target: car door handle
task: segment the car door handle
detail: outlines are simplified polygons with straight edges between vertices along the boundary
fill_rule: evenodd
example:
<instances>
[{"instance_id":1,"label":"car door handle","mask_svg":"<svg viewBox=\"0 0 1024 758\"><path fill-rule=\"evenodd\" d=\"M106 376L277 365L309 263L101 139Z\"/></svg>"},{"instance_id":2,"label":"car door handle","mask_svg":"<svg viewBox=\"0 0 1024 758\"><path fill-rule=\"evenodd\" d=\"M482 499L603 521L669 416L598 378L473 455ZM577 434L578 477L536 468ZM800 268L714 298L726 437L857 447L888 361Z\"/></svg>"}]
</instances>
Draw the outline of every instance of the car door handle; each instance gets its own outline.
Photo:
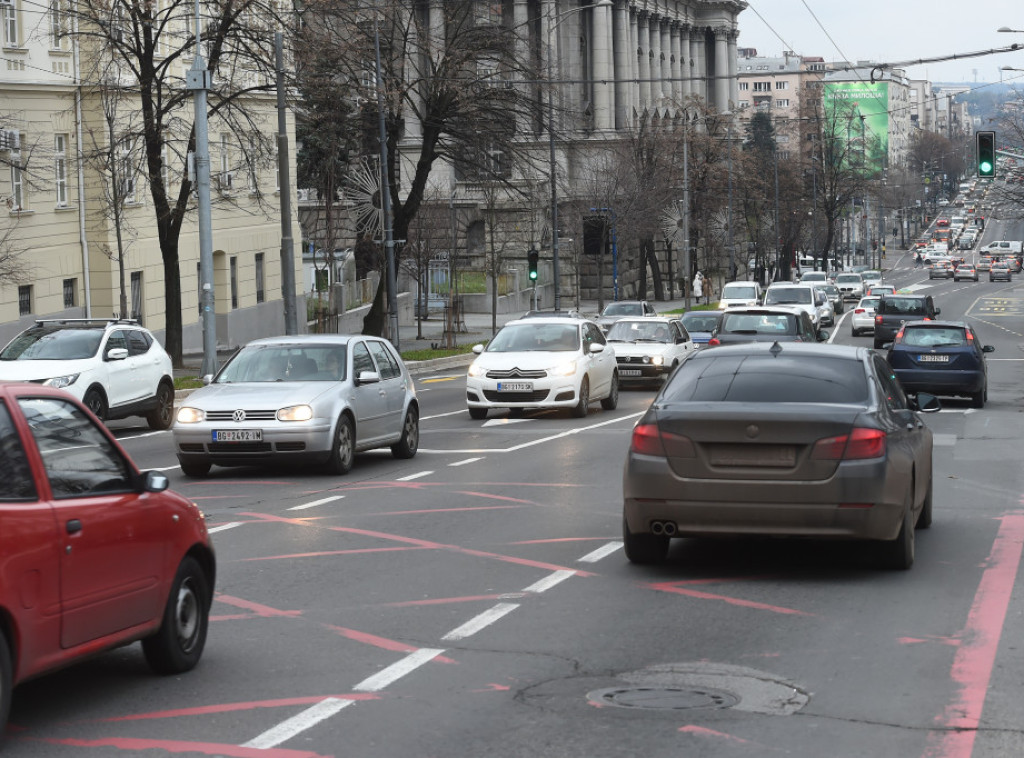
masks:
<instances>
[{"instance_id":1,"label":"car door handle","mask_svg":"<svg viewBox=\"0 0 1024 758\"><path fill-rule=\"evenodd\" d=\"M68 534L76 534L82 530L82 524L80 520L76 519L73 519L66 522L66 530Z\"/></svg>"}]
</instances>

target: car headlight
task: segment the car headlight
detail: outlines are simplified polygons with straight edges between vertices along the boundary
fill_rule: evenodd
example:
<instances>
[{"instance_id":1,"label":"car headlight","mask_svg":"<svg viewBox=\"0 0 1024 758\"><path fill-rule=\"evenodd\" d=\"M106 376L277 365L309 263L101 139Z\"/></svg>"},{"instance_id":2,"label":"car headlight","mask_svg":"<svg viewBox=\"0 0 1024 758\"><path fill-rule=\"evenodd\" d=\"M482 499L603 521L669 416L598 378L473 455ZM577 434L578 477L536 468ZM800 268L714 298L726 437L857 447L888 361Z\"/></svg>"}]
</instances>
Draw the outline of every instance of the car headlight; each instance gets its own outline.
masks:
<instances>
[{"instance_id":1,"label":"car headlight","mask_svg":"<svg viewBox=\"0 0 1024 758\"><path fill-rule=\"evenodd\" d=\"M469 365L468 372L468 376L476 378L484 376L486 372L486 369L475 362Z\"/></svg>"},{"instance_id":2,"label":"car headlight","mask_svg":"<svg viewBox=\"0 0 1024 758\"><path fill-rule=\"evenodd\" d=\"M277 413L277 420L282 421L307 421L313 418L313 409L308 405L299 405L295 406L280 409Z\"/></svg>"},{"instance_id":3,"label":"car headlight","mask_svg":"<svg viewBox=\"0 0 1024 758\"><path fill-rule=\"evenodd\" d=\"M653 355L650 360L651 363L656 366L660 366L664 364L664 355Z\"/></svg>"},{"instance_id":4,"label":"car headlight","mask_svg":"<svg viewBox=\"0 0 1024 758\"><path fill-rule=\"evenodd\" d=\"M79 378L80 374L70 374L72 375L67 375L50 378L43 382L43 385L58 388L65 388L75 383L75 381Z\"/></svg>"},{"instance_id":5,"label":"car headlight","mask_svg":"<svg viewBox=\"0 0 1024 758\"><path fill-rule=\"evenodd\" d=\"M577 363L574 359L557 365L551 369L550 369L548 373L555 376L571 376L575 374L577 370Z\"/></svg>"},{"instance_id":6,"label":"car headlight","mask_svg":"<svg viewBox=\"0 0 1024 758\"><path fill-rule=\"evenodd\" d=\"M192 407L185 406L179 409L176 418L177 422L183 424L199 423L205 420L205 412L199 409Z\"/></svg>"}]
</instances>

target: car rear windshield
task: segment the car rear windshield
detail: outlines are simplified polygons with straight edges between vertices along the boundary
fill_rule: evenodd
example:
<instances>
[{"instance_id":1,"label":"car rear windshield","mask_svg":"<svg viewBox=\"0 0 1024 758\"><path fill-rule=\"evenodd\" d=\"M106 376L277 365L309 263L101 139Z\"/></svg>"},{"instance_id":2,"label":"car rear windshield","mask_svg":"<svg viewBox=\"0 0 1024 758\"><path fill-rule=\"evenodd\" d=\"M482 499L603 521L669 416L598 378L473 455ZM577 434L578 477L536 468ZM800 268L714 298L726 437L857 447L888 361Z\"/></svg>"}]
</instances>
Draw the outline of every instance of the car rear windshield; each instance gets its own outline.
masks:
<instances>
[{"instance_id":1,"label":"car rear windshield","mask_svg":"<svg viewBox=\"0 0 1024 758\"><path fill-rule=\"evenodd\" d=\"M726 285L723 289L722 298L734 298L757 299L757 292L755 287L750 285Z\"/></svg>"},{"instance_id":2,"label":"car rear windshield","mask_svg":"<svg viewBox=\"0 0 1024 758\"><path fill-rule=\"evenodd\" d=\"M779 313L727 313L723 318L721 330L724 333L755 334L798 334L798 329L797 315L793 314Z\"/></svg>"},{"instance_id":3,"label":"car rear windshield","mask_svg":"<svg viewBox=\"0 0 1024 758\"><path fill-rule=\"evenodd\" d=\"M900 297L885 297L880 304L879 309L882 313L889 314L920 315L927 313L926 302L922 298Z\"/></svg>"},{"instance_id":4,"label":"car rear windshield","mask_svg":"<svg viewBox=\"0 0 1024 758\"><path fill-rule=\"evenodd\" d=\"M662 400L669 402L819 403L865 405L868 400L868 384L863 363L859 359L834 356L787 355L784 348L776 357L765 353L754 355L714 355L712 350L700 360L689 360L680 365L663 390Z\"/></svg>"},{"instance_id":5,"label":"car rear windshield","mask_svg":"<svg viewBox=\"0 0 1024 758\"><path fill-rule=\"evenodd\" d=\"M636 316L643 315L643 305L636 303L615 303L607 306L601 315L608 316Z\"/></svg>"},{"instance_id":6,"label":"car rear windshield","mask_svg":"<svg viewBox=\"0 0 1024 758\"><path fill-rule=\"evenodd\" d=\"M91 358L96 355L103 335L103 329L88 329L74 328L56 329L42 327L30 329L19 335L0 352L0 360L6 361L25 360L70 360Z\"/></svg>"},{"instance_id":7,"label":"car rear windshield","mask_svg":"<svg viewBox=\"0 0 1024 758\"><path fill-rule=\"evenodd\" d=\"M705 315L698 312L684 314L681 319L685 328L691 332L711 332L717 328L722 317L721 314L717 314Z\"/></svg>"},{"instance_id":8,"label":"car rear windshield","mask_svg":"<svg viewBox=\"0 0 1024 758\"><path fill-rule=\"evenodd\" d=\"M783 288L770 288L766 296L765 304L808 304L812 303L812 295L810 289L785 287Z\"/></svg>"},{"instance_id":9,"label":"car rear windshield","mask_svg":"<svg viewBox=\"0 0 1024 758\"><path fill-rule=\"evenodd\" d=\"M902 342L906 345L918 347L960 347L967 344L967 337L964 329L960 327L915 327L905 327Z\"/></svg>"}]
</instances>

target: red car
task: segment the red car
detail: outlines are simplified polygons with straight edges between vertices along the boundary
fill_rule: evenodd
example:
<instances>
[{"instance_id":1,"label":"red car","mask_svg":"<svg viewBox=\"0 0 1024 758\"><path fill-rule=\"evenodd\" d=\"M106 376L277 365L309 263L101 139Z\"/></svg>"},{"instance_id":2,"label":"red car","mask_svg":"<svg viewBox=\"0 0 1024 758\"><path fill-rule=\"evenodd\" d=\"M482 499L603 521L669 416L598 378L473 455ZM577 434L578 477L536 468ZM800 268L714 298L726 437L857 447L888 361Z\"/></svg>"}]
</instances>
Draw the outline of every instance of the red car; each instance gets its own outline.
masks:
<instances>
[{"instance_id":1,"label":"red car","mask_svg":"<svg viewBox=\"0 0 1024 758\"><path fill-rule=\"evenodd\" d=\"M141 473L106 427L76 399L65 391L36 384L0 382L0 614L0 734L9 712L14 685L115 647L141 640L145 658L156 672L175 675L197 665L205 644L216 571L215 558L203 514L195 504L168 489L168 478L157 471Z\"/></svg>"},{"instance_id":2,"label":"red car","mask_svg":"<svg viewBox=\"0 0 1024 758\"><path fill-rule=\"evenodd\" d=\"M949 218L941 217L936 219L935 225L938 227L949 227Z\"/></svg>"}]
</instances>

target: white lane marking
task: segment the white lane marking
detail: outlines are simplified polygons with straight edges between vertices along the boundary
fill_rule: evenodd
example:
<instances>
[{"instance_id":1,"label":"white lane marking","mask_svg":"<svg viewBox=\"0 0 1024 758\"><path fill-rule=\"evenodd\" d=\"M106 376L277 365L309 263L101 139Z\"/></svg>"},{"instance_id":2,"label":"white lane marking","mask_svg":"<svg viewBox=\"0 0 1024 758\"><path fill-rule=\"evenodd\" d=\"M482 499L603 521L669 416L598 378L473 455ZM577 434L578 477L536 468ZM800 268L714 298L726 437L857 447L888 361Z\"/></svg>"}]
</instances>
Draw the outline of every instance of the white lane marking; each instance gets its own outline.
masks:
<instances>
[{"instance_id":1,"label":"white lane marking","mask_svg":"<svg viewBox=\"0 0 1024 758\"><path fill-rule=\"evenodd\" d=\"M901 291L905 291L909 293L932 287L933 285L929 283L925 283L921 283L913 284L905 286L900 288Z\"/></svg>"},{"instance_id":2,"label":"white lane marking","mask_svg":"<svg viewBox=\"0 0 1024 758\"><path fill-rule=\"evenodd\" d=\"M524 593L541 593L559 584L563 581L575 575L577 572L573 570L564 569L555 571L550 575L532 584L523 590Z\"/></svg>"},{"instance_id":3,"label":"white lane marking","mask_svg":"<svg viewBox=\"0 0 1024 758\"><path fill-rule=\"evenodd\" d=\"M275 747L332 716L356 701L336 698L327 698L266 731L249 742L244 743L241 747L259 749L269 749Z\"/></svg>"},{"instance_id":4,"label":"white lane marking","mask_svg":"<svg viewBox=\"0 0 1024 758\"><path fill-rule=\"evenodd\" d=\"M123 439L139 439L151 436L166 434L170 432L170 430L161 430L159 431L152 431L144 433L135 434L128 436Z\"/></svg>"},{"instance_id":5,"label":"white lane marking","mask_svg":"<svg viewBox=\"0 0 1024 758\"><path fill-rule=\"evenodd\" d=\"M840 330L841 327L847 316L853 312L844 310L844 312L841 317L831 328L831 332L828 341L829 345L833 343Z\"/></svg>"},{"instance_id":6,"label":"white lane marking","mask_svg":"<svg viewBox=\"0 0 1024 758\"><path fill-rule=\"evenodd\" d=\"M409 481L423 477L428 476L434 473L433 471L422 471L403 477L399 478L395 481Z\"/></svg>"},{"instance_id":7,"label":"white lane marking","mask_svg":"<svg viewBox=\"0 0 1024 758\"><path fill-rule=\"evenodd\" d=\"M395 681L434 659L445 650L437 649L422 648L411 653L403 659L362 681L353 688L356 691L376 692L383 689Z\"/></svg>"},{"instance_id":8,"label":"white lane marking","mask_svg":"<svg viewBox=\"0 0 1024 758\"><path fill-rule=\"evenodd\" d=\"M623 547L623 543L616 541L607 544L578 559L578 562L594 563L615 552Z\"/></svg>"},{"instance_id":9,"label":"white lane marking","mask_svg":"<svg viewBox=\"0 0 1024 758\"><path fill-rule=\"evenodd\" d=\"M171 466L155 468L145 469L147 470L151 470L160 472L165 471L180 469L180 464Z\"/></svg>"},{"instance_id":10,"label":"white lane marking","mask_svg":"<svg viewBox=\"0 0 1024 758\"><path fill-rule=\"evenodd\" d=\"M457 467L469 464L484 459L481 457L473 457L448 464L450 468L451 467Z\"/></svg>"},{"instance_id":11,"label":"white lane marking","mask_svg":"<svg viewBox=\"0 0 1024 758\"><path fill-rule=\"evenodd\" d=\"M419 449L417 454L457 454L504 453L517 451L534 446L561 439L565 437L586 432L612 424L637 418L646 413L646 409L642 411L584 427L569 430L553 435L506 448L480 448L443 450L439 449Z\"/></svg>"},{"instance_id":12,"label":"white lane marking","mask_svg":"<svg viewBox=\"0 0 1024 758\"><path fill-rule=\"evenodd\" d=\"M208 533L214 533L230 529L241 525L244 522L228 522L230 523L223 524L207 529Z\"/></svg>"},{"instance_id":13,"label":"white lane marking","mask_svg":"<svg viewBox=\"0 0 1024 758\"><path fill-rule=\"evenodd\" d=\"M458 415L465 415L467 410L463 409L461 410L444 413L437 414L426 416L421 416L420 421L422 421Z\"/></svg>"},{"instance_id":14,"label":"white lane marking","mask_svg":"<svg viewBox=\"0 0 1024 758\"><path fill-rule=\"evenodd\" d=\"M993 362L997 361L1004 362L1015 362L1024 361L1024 358L990 358L986 358L986 362Z\"/></svg>"},{"instance_id":15,"label":"white lane marking","mask_svg":"<svg viewBox=\"0 0 1024 758\"><path fill-rule=\"evenodd\" d=\"M486 427L500 425L504 425L532 421L535 419L517 418L511 418L507 417L505 418L489 419L481 426Z\"/></svg>"},{"instance_id":16,"label":"white lane marking","mask_svg":"<svg viewBox=\"0 0 1024 758\"><path fill-rule=\"evenodd\" d=\"M933 444L936 446L955 446L957 439L957 434L933 433Z\"/></svg>"},{"instance_id":17,"label":"white lane marking","mask_svg":"<svg viewBox=\"0 0 1024 758\"><path fill-rule=\"evenodd\" d=\"M288 508L289 511L297 511L315 507L342 499L346 496L342 495L336 495L338 496L333 496Z\"/></svg>"},{"instance_id":18,"label":"white lane marking","mask_svg":"<svg viewBox=\"0 0 1024 758\"><path fill-rule=\"evenodd\" d=\"M519 607L517 603L500 603L482 613L441 637L442 641L455 641L462 640L480 631Z\"/></svg>"}]
</instances>

